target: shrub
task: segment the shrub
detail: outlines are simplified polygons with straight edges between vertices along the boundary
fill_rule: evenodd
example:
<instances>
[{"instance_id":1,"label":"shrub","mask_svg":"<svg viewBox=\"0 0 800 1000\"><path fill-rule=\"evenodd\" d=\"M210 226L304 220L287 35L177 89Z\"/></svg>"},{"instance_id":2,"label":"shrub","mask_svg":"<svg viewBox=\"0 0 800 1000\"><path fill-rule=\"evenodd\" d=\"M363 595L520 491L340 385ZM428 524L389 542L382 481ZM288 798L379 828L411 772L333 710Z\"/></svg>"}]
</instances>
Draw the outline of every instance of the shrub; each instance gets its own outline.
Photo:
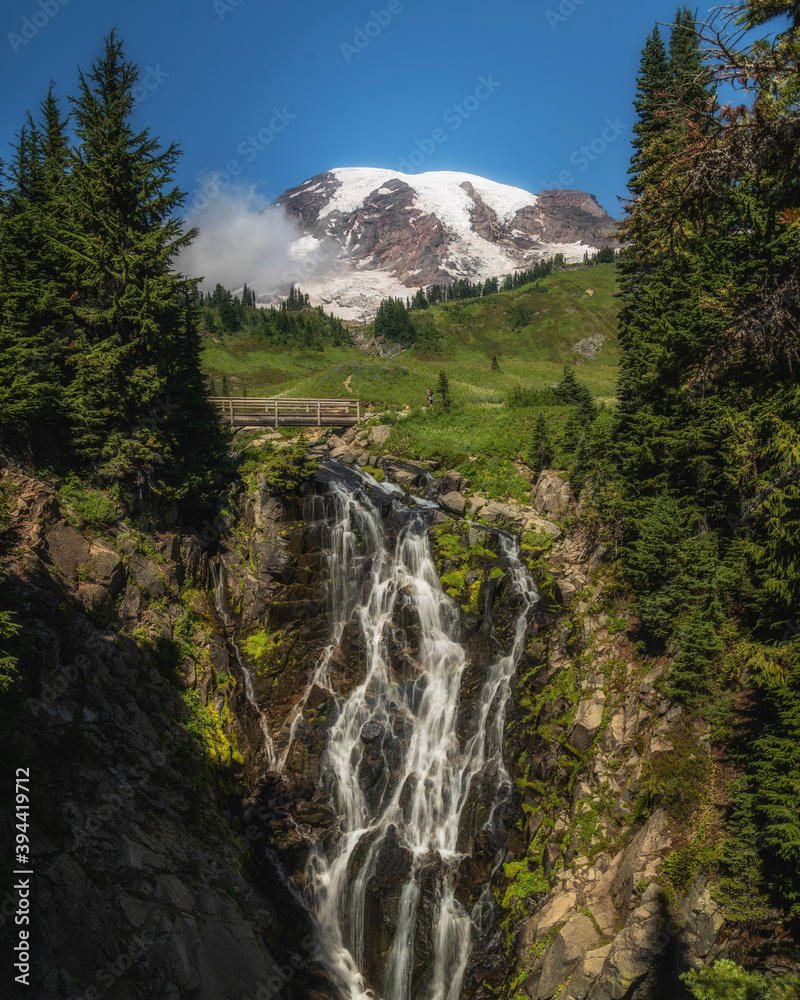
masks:
<instances>
[{"instance_id":1,"label":"shrub","mask_svg":"<svg viewBox=\"0 0 800 1000\"><path fill-rule=\"evenodd\" d=\"M67 479L58 492L59 497L65 505L78 515L81 521L94 528L116 524L120 515L115 503L100 491L84 485L76 476L72 475Z\"/></svg>"}]
</instances>

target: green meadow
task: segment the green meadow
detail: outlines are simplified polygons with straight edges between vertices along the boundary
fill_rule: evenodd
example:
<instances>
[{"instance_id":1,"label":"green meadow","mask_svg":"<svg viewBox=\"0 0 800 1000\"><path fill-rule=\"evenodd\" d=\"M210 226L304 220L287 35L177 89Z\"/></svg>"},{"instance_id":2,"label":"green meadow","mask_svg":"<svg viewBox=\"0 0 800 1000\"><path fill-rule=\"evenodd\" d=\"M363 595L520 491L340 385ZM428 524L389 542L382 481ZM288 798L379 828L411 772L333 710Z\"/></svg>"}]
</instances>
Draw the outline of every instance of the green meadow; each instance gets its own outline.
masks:
<instances>
[{"instance_id":1,"label":"green meadow","mask_svg":"<svg viewBox=\"0 0 800 1000\"><path fill-rule=\"evenodd\" d=\"M466 454L525 455L538 410L504 406L514 389L543 389L560 381L565 362L576 366L576 373L600 402L613 405L619 356L616 328L618 306L615 267L610 264L565 269L515 290L473 299L457 300L430 307L424 314L416 313L429 328L436 326L435 349L408 348L390 359L367 354L351 346L315 350L276 346L244 337L226 336L204 339L203 365L219 393L225 384L230 395L344 398L360 398L376 414L394 410L395 425L389 445L394 453L446 459ZM436 393L433 413L425 407L427 387L435 388L441 371L447 376L453 406L445 414ZM580 340L598 335L605 338L594 360L584 359L572 349ZM545 412L556 434L566 419L566 407L548 407Z\"/></svg>"}]
</instances>

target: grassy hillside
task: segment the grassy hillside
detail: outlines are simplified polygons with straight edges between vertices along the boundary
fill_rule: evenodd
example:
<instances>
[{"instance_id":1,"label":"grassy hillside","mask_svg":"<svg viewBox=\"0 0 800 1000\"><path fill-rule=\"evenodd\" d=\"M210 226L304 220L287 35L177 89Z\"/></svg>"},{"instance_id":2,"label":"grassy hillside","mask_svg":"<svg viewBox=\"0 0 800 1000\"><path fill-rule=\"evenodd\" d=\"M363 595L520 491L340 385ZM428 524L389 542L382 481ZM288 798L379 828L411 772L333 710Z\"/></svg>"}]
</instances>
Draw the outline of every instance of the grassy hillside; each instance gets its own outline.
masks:
<instances>
[{"instance_id":1,"label":"grassy hillside","mask_svg":"<svg viewBox=\"0 0 800 1000\"><path fill-rule=\"evenodd\" d=\"M580 377L598 397L613 398L619 352L616 337L616 279L614 265L599 265L589 268L568 269L510 292L500 292L483 298L454 301L431 307L423 317L440 334L437 350L409 349L390 360L365 355L354 347L328 347L320 351L268 345L257 340L231 337L206 338L202 362L220 392L224 375L231 394L342 397L358 397L380 408L424 405L427 386L434 386L441 369L448 375L454 403L498 404L516 387L543 387L558 382L564 362L580 359L572 349L579 340L601 333L606 338L596 360L580 363ZM491 371L491 355L496 355L501 370Z\"/></svg>"}]
</instances>

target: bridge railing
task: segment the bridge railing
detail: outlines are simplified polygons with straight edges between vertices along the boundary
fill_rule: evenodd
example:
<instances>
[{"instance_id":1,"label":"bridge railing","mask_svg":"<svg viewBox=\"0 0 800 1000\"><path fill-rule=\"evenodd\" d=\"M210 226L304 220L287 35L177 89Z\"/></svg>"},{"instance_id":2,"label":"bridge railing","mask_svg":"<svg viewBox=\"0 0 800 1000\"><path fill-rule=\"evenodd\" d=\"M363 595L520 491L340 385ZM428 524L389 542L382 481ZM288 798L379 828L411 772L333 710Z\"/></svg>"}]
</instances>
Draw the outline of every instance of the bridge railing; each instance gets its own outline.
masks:
<instances>
[{"instance_id":1,"label":"bridge railing","mask_svg":"<svg viewBox=\"0 0 800 1000\"><path fill-rule=\"evenodd\" d=\"M360 400L332 399L321 399L234 397L210 397L210 401L216 406L222 418L233 424L245 424L250 420L261 425L296 425L353 424L361 421L362 405Z\"/></svg>"}]
</instances>

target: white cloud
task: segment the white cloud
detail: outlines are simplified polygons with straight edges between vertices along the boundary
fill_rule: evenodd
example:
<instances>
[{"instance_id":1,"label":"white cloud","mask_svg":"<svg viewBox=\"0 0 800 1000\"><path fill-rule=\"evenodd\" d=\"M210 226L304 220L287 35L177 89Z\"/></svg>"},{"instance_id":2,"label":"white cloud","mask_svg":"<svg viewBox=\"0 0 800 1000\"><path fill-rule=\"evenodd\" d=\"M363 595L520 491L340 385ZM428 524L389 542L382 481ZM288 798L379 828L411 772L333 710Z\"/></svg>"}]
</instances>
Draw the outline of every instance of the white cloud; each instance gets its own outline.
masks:
<instances>
[{"instance_id":1,"label":"white cloud","mask_svg":"<svg viewBox=\"0 0 800 1000\"><path fill-rule=\"evenodd\" d=\"M240 289L245 282L259 297L287 291L291 283L302 284L302 276L309 274L309 265L297 261L290 252L292 244L304 235L297 223L286 215L283 208L272 205L251 186L231 184L220 189L215 184L212 189L219 192L202 207L192 212L189 224L199 229L199 234L191 246L180 254L176 262L177 269L190 276L204 276L200 288L210 292L218 283L231 290Z\"/></svg>"}]
</instances>

